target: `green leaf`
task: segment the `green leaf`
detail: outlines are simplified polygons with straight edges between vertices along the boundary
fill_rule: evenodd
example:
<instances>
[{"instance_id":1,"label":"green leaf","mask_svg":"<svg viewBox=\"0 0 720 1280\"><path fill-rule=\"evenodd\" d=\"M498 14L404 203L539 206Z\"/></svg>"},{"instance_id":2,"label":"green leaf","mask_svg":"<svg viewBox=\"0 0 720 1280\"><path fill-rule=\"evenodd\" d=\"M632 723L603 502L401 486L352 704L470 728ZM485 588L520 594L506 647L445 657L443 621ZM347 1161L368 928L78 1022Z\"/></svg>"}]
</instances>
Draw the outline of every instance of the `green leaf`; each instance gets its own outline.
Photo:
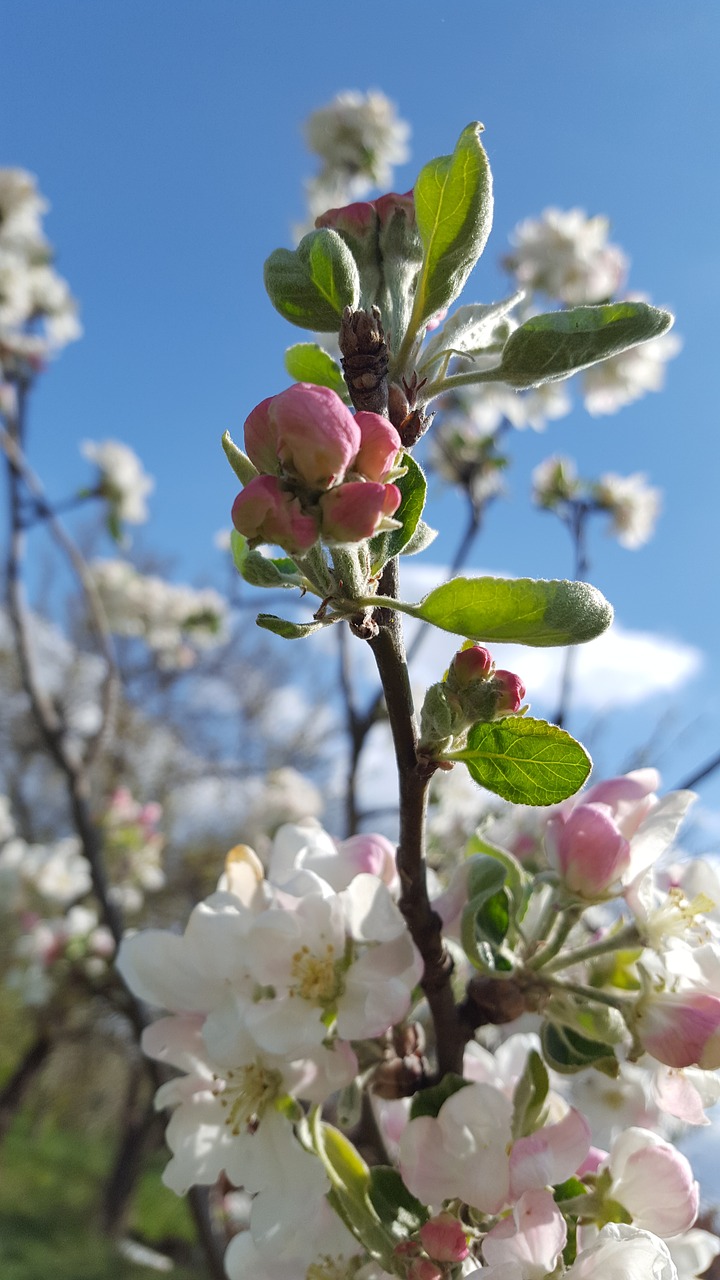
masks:
<instances>
[{"instance_id":1,"label":"green leaf","mask_svg":"<svg viewBox=\"0 0 720 1280\"><path fill-rule=\"evenodd\" d=\"M349 402L348 390L340 367L330 354L317 343L298 343L288 348L285 353L284 361L287 372L295 381L328 387L335 391L340 397Z\"/></svg>"},{"instance_id":2,"label":"green leaf","mask_svg":"<svg viewBox=\"0 0 720 1280\"><path fill-rule=\"evenodd\" d=\"M435 539L438 535L438 531L429 526L424 520L420 519L412 536L403 548L401 554L406 555L414 555L426 549Z\"/></svg>"},{"instance_id":3,"label":"green leaf","mask_svg":"<svg viewBox=\"0 0 720 1280\"><path fill-rule=\"evenodd\" d=\"M523 1072L516 1085L513 1096L513 1108L512 1135L514 1140L530 1135L544 1124L547 1112L546 1101L549 1091L549 1078L547 1069L540 1055L534 1049L529 1052Z\"/></svg>"},{"instance_id":4,"label":"green leaf","mask_svg":"<svg viewBox=\"0 0 720 1280\"><path fill-rule=\"evenodd\" d=\"M258 475L257 470L245 453L235 444L227 430L222 437L221 443L226 456L235 474L243 486L247 485L250 481Z\"/></svg>"},{"instance_id":5,"label":"green leaf","mask_svg":"<svg viewBox=\"0 0 720 1280\"><path fill-rule=\"evenodd\" d=\"M580 999L570 993L559 991L552 994L544 1007L545 1016L554 1023L571 1029L589 1040L601 1042L606 1045L622 1044L627 1035L627 1025L619 1010L603 1003L593 1003L590 997Z\"/></svg>"},{"instance_id":6,"label":"green leaf","mask_svg":"<svg viewBox=\"0 0 720 1280\"><path fill-rule=\"evenodd\" d=\"M424 251L424 260L417 286L412 321L416 329L457 298L486 244L492 224L492 182L489 164L480 140L483 125L474 122L463 131L452 155L437 158L423 168L414 187L416 216Z\"/></svg>"},{"instance_id":7,"label":"green leaf","mask_svg":"<svg viewBox=\"0 0 720 1280\"><path fill-rule=\"evenodd\" d=\"M545 1022L542 1029L541 1038L543 1054L549 1067L563 1074L573 1074L592 1066L615 1079L619 1071L619 1065L611 1049L608 1045L583 1037L569 1028Z\"/></svg>"},{"instance_id":8,"label":"green leaf","mask_svg":"<svg viewBox=\"0 0 720 1280\"><path fill-rule=\"evenodd\" d=\"M389 1227L395 1238L404 1238L416 1232L429 1219L429 1211L406 1187L397 1169L389 1166L374 1166L370 1172L369 1198L383 1224Z\"/></svg>"},{"instance_id":9,"label":"green leaf","mask_svg":"<svg viewBox=\"0 0 720 1280\"><path fill-rule=\"evenodd\" d=\"M258 552L249 549L247 539L236 530L232 530L230 537L231 550L235 566L243 578L251 585L268 588L284 588L301 587L304 582L294 562L288 558L271 559Z\"/></svg>"},{"instance_id":10,"label":"green leaf","mask_svg":"<svg viewBox=\"0 0 720 1280\"><path fill-rule=\"evenodd\" d=\"M395 1241L382 1222L370 1199L370 1169L351 1142L336 1128L321 1121L318 1107L314 1113L310 1127L313 1146L328 1175L334 1195L346 1224L374 1258L383 1262L385 1269L390 1269Z\"/></svg>"},{"instance_id":11,"label":"green leaf","mask_svg":"<svg viewBox=\"0 0 720 1280\"><path fill-rule=\"evenodd\" d=\"M486 855L499 862L504 866L506 873L506 882L510 890L516 907L520 906L524 899L527 886L532 883L531 879L522 867L518 860L509 852L491 843L478 835L473 835L469 840L465 849L465 857L472 862L476 854ZM471 868L469 878L471 883L473 872Z\"/></svg>"},{"instance_id":12,"label":"green leaf","mask_svg":"<svg viewBox=\"0 0 720 1280\"><path fill-rule=\"evenodd\" d=\"M479 578L460 577L439 586L412 609L413 614L443 629L480 642L518 643L536 647L561 646L589 641L604 632L612 621L613 611L609 603L597 589L588 583L562 580Z\"/></svg>"},{"instance_id":13,"label":"green leaf","mask_svg":"<svg viewBox=\"0 0 720 1280\"><path fill-rule=\"evenodd\" d=\"M386 562L402 552L412 540L417 530L426 499L427 485L423 471L413 457L406 453L402 458L402 465L406 468L405 473L395 482L402 495L401 503L393 518L401 522L401 527L375 536L370 543L372 570L376 574Z\"/></svg>"},{"instance_id":14,"label":"green leaf","mask_svg":"<svg viewBox=\"0 0 720 1280\"><path fill-rule=\"evenodd\" d=\"M515 388L527 388L565 377L570 374L664 333L673 325L673 317L670 313L641 302L619 302L598 306L581 307L534 316L513 332L504 347L497 377Z\"/></svg>"},{"instance_id":15,"label":"green leaf","mask_svg":"<svg viewBox=\"0 0 720 1280\"><path fill-rule=\"evenodd\" d=\"M296 250L277 249L267 259L264 270L265 286L272 303L284 318L301 327L324 332L338 332L344 306L356 307L359 299L359 275L353 256L341 237L331 229L312 231L302 239Z\"/></svg>"},{"instance_id":16,"label":"green leaf","mask_svg":"<svg viewBox=\"0 0 720 1280\"><path fill-rule=\"evenodd\" d=\"M582 746L565 731L544 721L515 716L510 716L500 720L476 724L469 730L467 748L452 754L452 758L463 760L476 783L514 803L538 806L556 804L572 795L583 785L591 770L591 760Z\"/></svg>"},{"instance_id":17,"label":"green leaf","mask_svg":"<svg viewBox=\"0 0 720 1280\"><path fill-rule=\"evenodd\" d=\"M262 628L286 639L297 639L306 637L328 625L340 620L339 616L333 616L306 624L297 624L270 614L260 613L256 618L256 624Z\"/></svg>"},{"instance_id":18,"label":"green leaf","mask_svg":"<svg viewBox=\"0 0 720 1280\"><path fill-rule=\"evenodd\" d=\"M485 972L509 971L512 966L510 960L502 952L502 947L513 917L511 896L506 885L508 871L501 862L487 855L477 855L472 861L468 874L468 901L463 909L461 921L461 942L467 956L475 966Z\"/></svg>"},{"instance_id":19,"label":"green leaf","mask_svg":"<svg viewBox=\"0 0 720 1280\"><path fill-rule=\"evenodd\" d=\"M525 297L521 291L506 299L488 305L473 303L458 307L437 333L427 342L422 351L418 372L423 374L443 358L452 354L467 354L488 346L493 339L499 321Z\"/></svg>"},{"instance_id":20,"label":"green leaf","mask_svg":"<svg viewBox=\"0 0 720 1280\"><path fill-rule=\"evenodd\" d=\"M586 1193L587 1187L580 1179L573 1175L562 1183L556 1184L553 1190L553 1197L556 1203L561 1203L566 1200L570 1200Z\"/></svg>"},{"instance_id":21,"label":"green leaf","mask_svg":"<svg viewBox=\"0 0 720 1280\"><path fill-rule=\"evenodd\" d=\"M438 1084L423 1090L414 1095L410 1111L410 1118L415 1119L421 1116L427 1116L436 1117L445 1101L456 1093L471 1084L458 1075L453 1073L447 1073Z\"/></svg>"}]
</instances>

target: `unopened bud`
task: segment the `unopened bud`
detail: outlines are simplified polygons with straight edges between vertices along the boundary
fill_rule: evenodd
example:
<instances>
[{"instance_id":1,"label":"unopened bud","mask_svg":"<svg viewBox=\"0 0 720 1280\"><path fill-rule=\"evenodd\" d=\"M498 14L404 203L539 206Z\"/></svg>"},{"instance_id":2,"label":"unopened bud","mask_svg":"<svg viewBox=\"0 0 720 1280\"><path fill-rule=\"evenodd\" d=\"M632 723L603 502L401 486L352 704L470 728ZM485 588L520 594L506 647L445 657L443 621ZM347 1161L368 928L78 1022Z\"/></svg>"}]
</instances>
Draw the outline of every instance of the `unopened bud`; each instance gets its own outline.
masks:
<instances>
[{"instance_id":1,"label":"unopened bud","mask_svg":"<svg viewBox=\"0 0 720 1280\"><path fill-rule=\"evenodd\" d=\"M339 544L359 542L371 537L376 533L387 518L392 517L400 504L402 496L396 485L359 481L342 484L322 495L320 502L322 535L325 539Z\"/></svg>"},{"instance_id":2,"label":"unopened bud","mask_svg":"<svg viewBox=\"0 0 720 1280\"><path fill-rule=\"evenodd\" d=\"M361 439L359 451L353 464L353 469L368 480L378 482L383 481L392 469L401 444L399 435L388 419L380 414L360 410L355 416L355 422L360 429Z\"/></svg>"},{"instance_id":3,"label":"unopened bud","mask_svg":"<svg viewBox=\"0 0 720 1280\"><path fill-rule=\"evenodd\" d=\"M457 688L464 688L470 683L477 680L486 680L492 672L494 664L492 656L487 648L477 643L460 650L453 658L448 673L448 683Z\"/></svg>"},{"instance_id":4,"label":"unopened bud","mask_svg":"<svg viewBox=\"0 0 720 1280\"><path fill-rule=\"evenodd\" d=\"M450 1213L444 1212L433 1217L421 1227L419 1233L423 1246L430 1257L436 1261L458 1263L463 1261L469 1253L465 1231L461 1222Z\"/></svg>"},{"instance_id":5,"label":"unopened bud","mask_svg":"<svg viewBox=\"0 0 720 1280\"><path fill-rule=\"evenodd\" d=\"M319 531L315 518L304 513L297 498L284 490L280 482L275 476L261 475L252 480L236 498L232 508L233 526L251 542L259 541L277 544L291 555L303 555L318 541Z\"/></svg>"},{"instance_id":6,"label":"unopened bud","mask_svg":"<svg viewBox=\"0 0 720 1280\"><path fill-rule=\"evenodd\" d=\"M407 1280L444 1280L444 1273L436 1264L428 1258L415 1258L410 1264L407 1271Z\"/></svg>"},{"instance_id":7,"label":"unopened bud","mask_svg":"<svg viewBox=\"0 0 720 1280\"><path fill-rule=\"evenodd\" d=\"M493 682L499 696L496 706L496 714L514 713L520 710L526 691L525 687L520 677L510 671L502 670L495 670Z\"/></svg>"}]
</instances>

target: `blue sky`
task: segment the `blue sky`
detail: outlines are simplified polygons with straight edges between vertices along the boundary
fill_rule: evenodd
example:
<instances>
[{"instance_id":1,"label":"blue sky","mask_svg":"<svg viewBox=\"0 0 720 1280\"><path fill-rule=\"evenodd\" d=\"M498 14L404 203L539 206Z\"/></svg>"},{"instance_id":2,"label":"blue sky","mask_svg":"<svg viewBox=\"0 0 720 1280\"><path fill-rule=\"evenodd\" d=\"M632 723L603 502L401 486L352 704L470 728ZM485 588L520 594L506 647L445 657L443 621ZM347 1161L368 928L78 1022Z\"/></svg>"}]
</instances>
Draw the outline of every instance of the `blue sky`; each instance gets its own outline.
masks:
<instances>
[{"instance_id":1,"label":"blue sky","mask_svg":"<svg viewBox=\"0 0 720 1280\"><path fill-rule=\"evenodd\" d=\"M34 405L32 459L60 498L88 475L76 449L82 438L120 438L132 444L157 480L152 523L138 541L174 558L176 576L199 582L221 570L212 535L226 524L235 487L217 443L228 426L238 438L248 409L286 384L281 351L302 336L275 315L262 290L262 261L274 247L290 243L290 223L303 215L302 182L314 166L302 143L301 120L343 88L382 88L413 126L412 161L396 173L397 190L408 189L423 162L450 149L470 120L482 119L496 184L495 230L465 299L488 301L505 288L497 263L515 222L552 204L609 214L616 239L632 257L630 286L675 309L685 348L670 367L667 389L607 418L591 420L580 409L542 434L520 433L514 439L513 501L493 509L476 563L534 576L566 576L572 568L566 536L548 517L527 510L530 471L549 452L572 453L584 474L644 470L666 493L664 516L650 548L625 552L598 530L591 546L592 578L614 602L622 626L682 641L705 652L704 673L676 696L670 726L695 726L663 763L668 784L717 749L720 685L716 556L720 543L714 311L720 273L717 143L720 10L714 1L581 4L573 0L450 0L368 6L168 0L5 0L3 10L2 143L0 163L32 169L53 206L46 225L63 272L81 303L85 335L47 374ZM649 734L660 713L659 703L641 703L617 722L615 757ZM432 557L450 555L455 507L446 500L435 518L449 526ZM720 809L719 780L703 794Z\"/></svg>"}]
</instances>

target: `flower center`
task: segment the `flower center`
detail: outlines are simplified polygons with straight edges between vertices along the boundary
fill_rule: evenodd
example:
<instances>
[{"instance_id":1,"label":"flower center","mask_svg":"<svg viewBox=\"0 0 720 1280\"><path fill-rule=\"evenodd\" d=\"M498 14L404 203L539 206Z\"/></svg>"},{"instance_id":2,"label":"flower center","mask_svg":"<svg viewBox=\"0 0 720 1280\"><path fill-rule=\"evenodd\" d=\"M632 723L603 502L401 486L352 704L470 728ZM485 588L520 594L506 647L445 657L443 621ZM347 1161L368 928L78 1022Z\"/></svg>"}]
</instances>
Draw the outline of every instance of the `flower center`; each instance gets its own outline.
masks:
<instances>
[{"instance_id":1,"label":"flower center","mask_svg":"<svg viewBox=\"0 0 720 1280\"><path fill-rule=\"evenodd\" d=\"M335 958L335 949L329 942L321 955L314 954L305 944L292 956L291 973L295 984L291 991L292 995L296 994L307 1000L315 1003L326 1004L334 1000L338 993L339 984Z\"/></svg>"},{"instance_id":2,"label":"flower center","mask_svg":"<svg viewBox=\"0 0 720 1280\"><path fill-rule=\"evenodd\" d=\"M711 941L711 934L706 924L696 918L713 909L715 904L703 892L697 895L689 901L680 887L672 887L668 892L667 899L664 905L657 909L652 922L655 934L684 937L689 933L698 943Z\"/></svg>"},{"instance_id":3,"label":"flower center","mask_svg":"<svg viewBox=\"0 0 720 1280\"><path fill-rule=\"evenodd\" d=\"M245 1128L259 1120L266 1109L282 1092L282 1077L279 1071L271 1070L259 1063L251 1063L237 1070L228 1070L224 1080L217 1078L212 1091L219 1096L220 1105L226 1109L225 1122L236 1137Z\"/></svg>"},{"instance_id":4,"label":"flower center","mask_svg":"<svg viewBox=\"0 0 720 1280\"><path fill-rule=\"evenodd\" d=\"M348 1260L325 1255L309 1266L305 1275L305 1280L351 1280L356 1274L361 1264L361 1258L356 1258Z\"/></svg>"}]
</instances>

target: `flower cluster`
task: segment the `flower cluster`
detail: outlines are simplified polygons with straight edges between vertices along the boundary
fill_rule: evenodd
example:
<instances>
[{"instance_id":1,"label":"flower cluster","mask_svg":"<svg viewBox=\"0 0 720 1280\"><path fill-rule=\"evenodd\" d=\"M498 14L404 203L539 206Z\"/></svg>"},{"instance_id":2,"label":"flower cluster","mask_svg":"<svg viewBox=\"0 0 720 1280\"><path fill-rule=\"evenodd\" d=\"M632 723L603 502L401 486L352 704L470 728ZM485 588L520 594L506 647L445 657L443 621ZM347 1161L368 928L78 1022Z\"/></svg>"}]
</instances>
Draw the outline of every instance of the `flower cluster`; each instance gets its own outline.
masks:
<instances>
[{"instance_id":1,"label":"flower cluster","mask_svg":"<svg viewBox=\"0 0 720 1280\"><path fill-rule=\"evenodd\" d=\"M362 196L373 187L389 185L392 179L392 166L407 161L410 126L397 116L394 104L382 93L375 91L363 94L353 90L336 95L332 102L310 114L305 127L307 143L311 151L320 157L322 164L321 172L307 184L308 203L313 217L353 197Z\"/></svg>"},{"instance_id":2,"label":"flower cluster","mask_svg":"<svg viewBox=\"0 0 720 1280\"><path fill-rule=\"evenodd\" d=\"M352 414L333 390L301 382L258 404L245 421L245 444L248 456L258 472L237 497L232 510L233 526L253 544L267 542L279 544L291 555L304 555L322 538L333 545L360 542L383 528L392 528L391 518L401 503L400 490L387 480L394 471L401 439L387 419L369 411Z\"/></svg>"},{"instance_id":3,"label":"flower cluster","mask_svg":"<svg viewBox=\"0 0 720 1280\"><path fill-rule=\"evenodd\" d=\"M96 465L98 470L96 492L106 500L108 505L108 524L111 534L119 540L123 524L141 524L148 520L146 498L154 490L154 480L144 471L141 461L130 447L113 439L102 442L86 441L80 446L83 456Z\"/></svg>"},{"instance_id":4,"label":"flower cluster","mask_svg":"<svg viewBox=\"0 0 720 1280\"><path fill-rule=\"evenodd\" d=\"M223 642L228 610L226 600L211 588L195 589L188 586L171 583L156 576L141 574L127 560L94 560L90 566L93 581L100 595L111 631L120 636L141 638L157 655L160 664L167 669L191 666L196 660L196 650L209 648Z\"/></svg>"},{"instance_id":5,"label":"flower cluster","mask_svg":"<svg viewBox=\"0 0 720 1280\"><path fill-rule=\"evenodd\" d=\"M42 216L49 207L38 190L35 178L22 169L0 169L0 370L13 376L22 367L36 367L52 354L81 335L76 304L65 281L53 268L51 251L42 229Z\"/></svg>"},{"instance_id":6,"label":"flower cluster","mask_svg":"<svg viewBox=\"0 0 720 1280\"><path fill-rule=\"evenodd\" d=\"M111 896L126 912L138 912L143 905L145 894L157 892L165 886L165 875L161 865L161 856L165 839L157 829L162 813L162 807L155 802L140 804L126 787L119 787L112 795L102 819L105 858L113 881Z\"/></svg>"},{"instance_id":7,"label":"flower cluster","mask_svg":"<svg viewBox=\"0 0 720 1280\"><path fill-rule=\"evenodd\" d=\"M420 971L419 958L386 884L378 875L356 868L375 864L387 877L387 849L381 838L330 850L319 837L292 831L279 833L273 862L279 884L265 879L258 857L244 845L230 852L220 890L195 908L183 936L151 930L125 938L118 964L127 984L140 998L172 1012L145 1032L144 1048L152 1056L186 1073L160 1088L156 1105L175 1107L166 1138L174 1155L164 1174L166 1182L180 1193L193 1183L213 1184L221 1173L254 1196L250 1225L255 1246L282 1249L315 1201L318 1207L328 1186L321 1164L299 1143L294 1126L303 1115L295 1100L318 1104L353 1080L359 1064L350 1042L379 1037L406 1015ZM329 868L332 881L346 886L337 891L310 867Z\"/></svg>"},{"instance_id":8,"label":"flower cluster","mask_svg":"<svg viewBox=\"0 0 720 1280\"><path fill-rule=\"evenodd\" d=\"M599 303L615 295L625 281L628 265L626 256L619 246L608 242L609 222L604 216L587 217L584 211L578 208L566 211L549 207L538 219L526 219L516 227L513 237L514 249L504 263L515 276L521 287L545 293L552 298L571 306Z\"/></svg>"},{"instance_id":9,"label":"flower cluster","mask_svg":"<svg viewBox=\"0 0 720 1280\"><path fill-rule=\"evenodd\" d=\"M648 542L653 535L661 504L661 491L649 485L644 474L636 473L628 476L606 473L595 482L580 481L573 460L562 456L554 456L545 460L533 471L533 500L544 509L554 511L571 524L573 511L585 517L593 512L607 512L611 517L610 532L616 536L620 545L630 549L636 549Z\"/></svg>"},{"instance_id":10,"label":"flower cluster","mask_svg":"<svg viewBox=\"0 0 720 1280\"><path fill-rule=\"evenodd\" d=\"M108 965L114 954L115 944L109 929L100 923L95 909L82 905L75 905L62 916L44 917L32 912L24 913L20 918L21 932L13 947L13 962L5 976L5 982L28 1006L41 1006L56 997L58 988L78 973L93 984L109 975Z\"/></svg>"}]
</instances>

